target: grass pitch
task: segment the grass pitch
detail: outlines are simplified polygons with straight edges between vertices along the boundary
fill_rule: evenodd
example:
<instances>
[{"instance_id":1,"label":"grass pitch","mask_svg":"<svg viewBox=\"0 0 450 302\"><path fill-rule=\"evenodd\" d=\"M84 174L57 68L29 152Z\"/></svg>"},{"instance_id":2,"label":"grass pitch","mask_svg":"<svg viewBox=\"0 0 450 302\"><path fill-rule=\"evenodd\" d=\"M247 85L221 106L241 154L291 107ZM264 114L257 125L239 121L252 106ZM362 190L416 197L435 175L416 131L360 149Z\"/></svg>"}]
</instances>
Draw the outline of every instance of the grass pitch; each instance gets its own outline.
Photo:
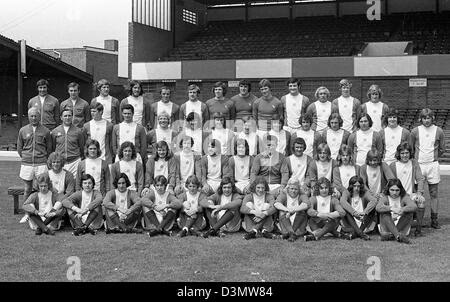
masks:
<instances>
[{"instance_id":1,"label":"grass pitch","mask_svg":"<svg viewBox=\"0 0 450 302\"><path fill-rule=\"evenodd\" d=\"M425 236L417 239L412 237L413 244L407 245L394 242L381 242L377 235L371 236L372 241L327 239L316 242L306 242L299 240L293 243L280 240L259 239L248 241L243 239L243 233L233 234L223 238L210 238L206 239L194 237L178 238L160 237L150 238L144 234L117 234L107 235L101 230L96 236L86 235L79 237L73 237L68 227L53 236L37 236L24 224L18 224L22 215L13 215L12 197L7 195L7 187L22 184L18 177L19 163L3 163L0 170L0 281L67 281L68 257L77 256L81 262L81 281L111 281L194 282L227 281L231 282L328 281L367 281L367 270L372 266L366 262L370 256L378 256L381 262L381 281L450 281L450 207L447 200L450 195L450 176L443 176L440 188L440 216L441 230L423 228ZM429 224L428 203L424 222Z\"/></svg>"}]
</instances>

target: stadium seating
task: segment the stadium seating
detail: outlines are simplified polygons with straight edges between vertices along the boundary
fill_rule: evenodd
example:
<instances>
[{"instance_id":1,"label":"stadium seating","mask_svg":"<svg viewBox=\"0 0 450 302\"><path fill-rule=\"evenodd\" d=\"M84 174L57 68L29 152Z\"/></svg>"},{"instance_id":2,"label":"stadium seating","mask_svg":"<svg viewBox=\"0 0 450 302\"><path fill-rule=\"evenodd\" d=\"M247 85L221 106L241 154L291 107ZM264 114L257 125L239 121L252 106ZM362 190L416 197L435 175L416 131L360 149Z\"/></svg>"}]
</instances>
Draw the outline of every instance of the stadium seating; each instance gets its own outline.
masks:
<instances>
[{"instance_id":1,"label":"stadium seating","mask_svg":"<svg viewBox=\"0 0 450 302\"><path fill-rule=\"evenodd\" d=\"M253 20L249 22L239 21L229 21L211 22L201 31L197 33L174 49L163 60L175 61L180 60L229 59L279 58L300 57L335 56L349 56L356 55L361 49L365 42L402 41L413 41L415 54L450 53L450 12L443 12L439 14L420 12L420 19L416 13L404 13L385 16L379 21L368 21L366 15L352 15L340 17L331 16L301 17L291 21L287 19L271 19Z\"/></svg>"}]
</instances>

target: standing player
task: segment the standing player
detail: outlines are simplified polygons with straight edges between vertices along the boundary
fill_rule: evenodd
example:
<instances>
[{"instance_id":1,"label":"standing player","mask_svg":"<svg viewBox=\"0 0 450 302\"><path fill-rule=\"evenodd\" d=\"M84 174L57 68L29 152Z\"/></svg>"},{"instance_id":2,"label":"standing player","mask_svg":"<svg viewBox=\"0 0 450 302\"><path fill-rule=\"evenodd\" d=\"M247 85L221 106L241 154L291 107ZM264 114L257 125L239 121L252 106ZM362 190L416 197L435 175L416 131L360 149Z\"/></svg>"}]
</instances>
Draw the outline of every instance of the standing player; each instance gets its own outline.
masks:
<instances>
[{"instance_id":1,"label":"standing player","mask_svg":"<svg viewBox=\"0 0 450 302\"><path fill-rule=\"evenodd\" d=\"M237 120L237 124L240 121L241 121L243 125L243 128L241 132L236 132L235 139L243 139L247 141L249 149L249 155L254 156L255 156L260 153L261 148L260 147L260 139L258 135L256 133L256 124L254 119L250 116L246 116L241 119L241 120Z\"/></svg>"},{"instance_id":2,"label":"standing player","mask_svg":"<svg viewBox=\"0 0 450 302\"><path fill-rule=\"evenodd\" d=\"M103 118L104 114L104 107L101 102L93 102L90 107L91 109L92 120L84 124L83 129L84 134L86 140L91 139L98 141L100 145L101 156L99 157L103 160L108 164L111 164L113 159L114 153L112 147L112 138L113 124L107 120Z\"/></svg>"},{"instance_id":3,"label":"standing player","mask_svg":"<svg viewBox=\"0 0 450 302\"><path fill-rule=\"evenodd\" d=\"M410 143L410 132L404 128L399 125L399 116L398 111L391 107L384 117L384 124L387 125L385 128L380 131L380 135L383 146L384 155L383 158L385 163L390 164L396 161L395 157L397 148L400 144L405 142Z\"/></svg>"},{"instance_id":4,"label":"standing player","mask_svg":"<svg viewBox=\"0 0 450 302\"><path fill-rule=\"evenodd\" d=\"M257 98L256 96L251 93L251 83L246 80L241 80L239 83L239 94L232 97L231 100L233 101L236 112L236 120L241 119L245 117L251 117L252 115L253 105Z\"/></svg>"},{"instance_id":5,"label":"standing player","mask_svg":"<svg viewBox=\"0 0 450 302\"><path fill-rule=\"evenodd\" d=\"M81 161L82 157L84 157L84 148L85 138L81 129L72 124L73 119L72 114L72 108L66 108L61 111L61 116L62 124L56 128L51 132L53 150L63 155L65 162L64 169L71 173L76 177L78 165Z\"/></svg>"},{"instance_id":6,"label":"standing player","mask_svg":"<svg viewBox=\"0 0 450 302\"><path fill-rule=\"evenodd\" d=\"M147 125L149 124L150 120L150 106L149 101L145 100L143 96L144 92L141 85L138 81L131 81L129 84L129 88L128 90L129 96L121 101L120 105L120 109L122 113L123 113L123 109L125 105L129 104L134 108L133 113L133 122L147 129ZM122 118L124 120L123 114Z\"/></svg>"},{"instance_id":7,"label":"standing player","mask_svg":"<svg viewBox=\"0 0 450 302\"><path fill-rule=\"evenodd\" d=\"M352 83L346 79L342 79L339 83L341 92L341 96L331 102L337 108L337 112L341 117L343 121L342 128L347 131L351 133L357 128L356 122L357 118L360 114L361 107L361 103L358 99L351 96Z\"/></svg>"},{"instance_id":8,"label":"standing player","mask_svg":"<svg viewBox=\"0 0 450 302\"><path fill-rule=\"evenodd\" d=\"M179 111L179 118L181 121L186 119L189 113L194 112L199 116L201 129L205 123L209 121L210 115L207 105L199 100L200 89L197 85L193 84L188 86L188 101L182 104Z\"/></svg>"},{"instance_id":9,"label":"standing player","mask_svg":"<svg viewBox=\"0 0 450 302\"><path fill-rule=\"evenodd\" d=\"M115 98L110 95L110 83L107 79L102 79L98 81L96 87L99 92L99 96L95 98L91 101L91 109L95 107L94 104L98 103L102 104L104 109L101 117L114 125L120 123L120 105L119 100Z\"/></svg>"},{"instance_id":10,"label":"standing player","mask_svg":"<svg viewBox=\"0 0 450 302\"><path fill-rule=\"evenodd\" d=\"M310 104L307 109L306 113L312 116L313 120L312 129L322 134L323 131L327 129L327 125L328 119L332 112L336 110L335 106L329 101L330 96L330 92L327 88L322 86L317 89L315 93L316 102Z\"/></svg>"},{"instance_id":11,"label":"standing player","mask_svg":"<svg viewBox=\"0 0 450 302\"><path fill-rule=\"evenodd\" d=\"M255 101L253 107L253 116L256 120L256 122L258 129L257 134L262 138L271 128L271 120L273 119L273 115L277 114L280 119L283 119L284 115L283 109L283 105L280 100L272 95L271 88L272 85L270 81L266 79L264 79L259 82L259 86L262 96Z\"/></svg>"},{"instance_id":12,"label":"standing player","mask_svg":"<svg viewBox=\"0 0 450 302\"><path fill-rule=\"evenodd\" d=\"M365 113L369 115L373 122L373 127L374 131L379 132L382 128L382 120L384 115L388 112L389 108L386 104L380 101L382 97L382 92L380 86L373 84L375 85L371 85L367 93L367 96L369 101L361 105L361 113Z\"/></svg>"},{"instance_id":13,"label":"standing player","mask_svg":"<svg viewBox=\"0 0 450 302\"><path fill-rule=\"evenodd\" d=\"M439 158L444 153L445 149L444 133L442 129L434 124L435 116L434 112L430 108L425 108L420 113L420 119L421 125L413 129L411 133L411 145L414 149L415 158L419 164L428 186L431 199L431 227L438 229L440 228L438 221L438 209L439 205L438 192L438 185L440 181Z\"/></svg>"},{"instance_id":14,"label":"standing player","mask_svg":"<svg viewBox=\"0 0 450 302\"><path fill-rule=\"evenodd\" d=\"M373 146L377 150L383 151L382 144L380 134L372 128L373 123L371 117L366 113L362 113L362 115L358 118L357 123L359 129L351 134L348 139L348 146L354 151L353 159L357 165L362 166L366 162L366 158L367 154Z\"/></svg>"},{"instance_id":15,"label":"standing player","mask_svg":"<svg viewBox=\"0 0 450 302\"><path fill-rule=\"evenodd\" d=\"M287 86L289 90L289 93L285 95L280 99L283 105L285 115L284 118L284 127L283 129L293 134L298 130L299 130L301 126L299 122L301 116L305 114L306 110L310 103L309 98L305 96L300 93L301 83L299 79L295 78L290 78L287 83Z\"/></svg>"},{"instance_id":16,"label":"standing player","mask_svg":"<svg viewBox=\"0 0 450 302\"><path fill-rule=\"evenodd\" d=\"M137 153L137 160L141 162L145 166L147 159L147 143L146 132L143 126L133 121L134 111L134 107L130 104L124 104L121 108L122 112L123 122L114 126L112 136L112 146L114 154L118 154L118 151L121 145L125 142L130 142L136 147ZM116 160L118 159L116 156Z\"/></svg>"},{"instance_id":17,"label":"standing player","mask_svg":"<svg viewBox=\"0 0 450 302\"><path fill-rule=\"evenodd\" d=\"M28 109L33 107L37 108L40 115L40 120L41 124L50 130L50 131L57 127L60 123L60 108L58 99L49 94L48 95L49 82L44 79L40 79L36 84L38 95L29 100L28 105Z\"/></svg>"},{"instance_id":18,"label":"standing player","mask_svg":"<svg viewBox=\"0 0 450 302\"><path fill-rule=\"evenodd\" d=\"M33 180L39 175L47 171L47 159L52 150L52 141L49 129L48 129L40 123L40 114L37 108L33 107L28 110L28 114L29 124L20 129L17 141L17 149L18 153L21 158L21 166L19 176L23 180L25 185L24 192L24 200L26 200L32 191Z\"/></svg>"},{"instance_id":19,"label":"standing player","mask_svg":"<svg viewBox=\"0 0 450 302\"><path fill-rule=\"evenodd\" d=\"M225 121L228 121L230 127L234 121L236 116L236 112L233 101L225 97L227 90L226 85L222 82L216 82L212 89L213 95L214 93L214 98L210 99L206 101L210 114L214 113L221 113L225 117Z\"/></svg>"},{"instance_id":20,"label":"standing player","mask_svg":"<svg viewBox=\"0 0 450 302\"><path fill-rule=\"evenodd\" d=\"M171 91L169 87L163 86L160 90L161 100L157 102L152 103L150 107L150 125L151 129L156 129L158 126L158 117L164 113L169 117L168 124L173 127L178 119L179 117L179 106L171 101ZM172 130L178 131L178 128Z\"/></svg>"},{"instance_id":21,"label":"standing player","mask_svg":"<svg viewBox=\"0 0 450 302\"><path fill-rule=\"evenodd\" d=\"M60 106L60 110L61 112L66 109L70 109L72 111L73 119L73 125L79 128L83 128L83 125L87 122L91 120L91 116L90 109L88 102L84 100L79 97L80 89L78 83L72 82L68 86L69 99L62 102Z\"/></svg>"}]
</instances>

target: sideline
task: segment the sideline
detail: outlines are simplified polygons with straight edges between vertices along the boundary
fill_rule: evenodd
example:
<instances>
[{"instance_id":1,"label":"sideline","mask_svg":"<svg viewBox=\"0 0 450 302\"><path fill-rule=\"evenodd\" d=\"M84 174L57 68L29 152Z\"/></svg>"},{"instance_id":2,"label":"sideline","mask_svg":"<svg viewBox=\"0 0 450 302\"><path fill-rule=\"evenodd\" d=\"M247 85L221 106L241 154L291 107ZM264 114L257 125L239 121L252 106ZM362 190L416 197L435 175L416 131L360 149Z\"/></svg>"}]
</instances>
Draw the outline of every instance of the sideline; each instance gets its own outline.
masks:
<instances>
[{"instance_id":1,"label":"sideline","mask_svg":"<svg viewBox=\"0 0 450 302\"><path fill-rule=\"evenodd\" d=\"M0 151L0 162L19 162L20 160L20 158L17 152L15 151ZM445 164L447 165L442 164L441 163L440 168L441 175L450 175L450 164Z\"/></svg>"}]
</instances>

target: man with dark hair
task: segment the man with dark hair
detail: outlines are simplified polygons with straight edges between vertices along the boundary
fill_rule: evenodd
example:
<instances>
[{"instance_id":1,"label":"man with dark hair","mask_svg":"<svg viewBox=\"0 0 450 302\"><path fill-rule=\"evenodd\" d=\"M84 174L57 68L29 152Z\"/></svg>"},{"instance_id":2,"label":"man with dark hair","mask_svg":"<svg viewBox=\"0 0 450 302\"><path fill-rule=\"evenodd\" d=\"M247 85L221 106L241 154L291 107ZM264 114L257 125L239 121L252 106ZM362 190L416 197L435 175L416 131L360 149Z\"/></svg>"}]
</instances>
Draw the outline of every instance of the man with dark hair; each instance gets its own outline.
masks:
<instances>
[{"instance_id":1,"label":"man with dark hair","mask_svg":"<svg viewBox=\"0 0 450 302\"><path fill-rule=\"evenodd\" d=\"M264 79L259 82L260 91L262 96L255 101L253 107L253 116L256 121L258 129L258 135L262 138L267 132L271 130L271 122L273 115L277 114L281 120L284 118L283 105L280 100L272 95L271 88L271 83L268 79Z\"/></svg>"},{"instance_id":2,"label":"man with dark hair","mask_svg":"<svg viewBox=\"0 0 450 302\"><path fill-rule=\"evenodd\" d=\"M276 151L277 147L277 137L270 135L266 135L264 139L266 150L255 157L250 173L250 183L253 183L257 176L263 176L269 185L270 193L276 198L280 192L284 189L287 184L289 177L289 173L284 155Z\"/></svg>"},{"instance_id":3,"label":"man with dark hair","mask_svg":"<svg viewBox=\"0 0 450 302\"><path fill-rule=\"evenodd\" d=\"M28 105L28 109L33 107L37 108L40 115L40 123L51 131L55 128L60 124L60 108L58 99L49 94L48 95L49 82L44 79L40 79L36 85L38 91L38 95L29 100Z\"/></svg>"},{"instance_id":4,"label":"man with dark hair","mask_svg":"<svg viewBox=\"0 0 450 302\"><path fill-rule=\"evenodd\" d=\"M251 93L251 83L246 80L241 80L239 83L239 94L232 97L230 101L233 101L236 113L235 120L241 119L245 117L251 117L252 115L253 105L257 98L256 96Z\"/></svg>"},{"instance_id":5,"label":"man with dark hair","mask_svg":"<svg viewBox=\"0 0 450 302\"><path fill-rule=\"evenodd\" d=\"M130 104L126 104L121 107L123 120L120 124L114 125L112 136L112 146L113 152L117 155L120 147L124 142L128 141L134 144L136 148L138 155L137 160L142 163L144 167L147 161L147 143L146 132L143 126L140 125L133 121L134 107ZM116 155L116 161L118 158Z\"/></svg>"},{"instance_id":6,"label":"man with dark hair","mask_svg":"<svg viewBox=\"0 0 450 302\"><path fill-rule=\"evenodd\" d=\"M93 102L90 107L91 109L92 120L84 124L83 128L83 132L86 140L91 139L98 141L100 145L101 154L100 158L106 161L107 164L111 164L113 156L112 145L112 138L113 124L106 120L102 118L104 111L104 106L99 102Z\"/></svg>"},{"instance_id":7,"label":"man with dark hair","mask_svg":"<svg viewBox=\"0 0 450 302\"><path fill-rule=\"evenodd\" d=\"M73 82L68 85L68 91L70 98L61 103L60 108L61 112L67 108L72 110L73 120L73 125L79 128L83 128L83 125L87 122L91 120L90 108L88 102L80 98L79 95L80 91L78 83Z\"/></svg>"},{"instance_id":8,"label":"man with dark hair","mask_svg":"<svg viewBox=\"0 0 450 302\"><path fill-rule=\"evenodd\" d=\"M283 129L293 134L302 127L299 122L300 117L305 114L306 110L310 103L309 98L305 96L300 93L301 84L299 79L295 78L288 79L287 85L289 93L285 95L281 98L285 114L284 119L285 121Z\"/></svg>"}]
</instances>

